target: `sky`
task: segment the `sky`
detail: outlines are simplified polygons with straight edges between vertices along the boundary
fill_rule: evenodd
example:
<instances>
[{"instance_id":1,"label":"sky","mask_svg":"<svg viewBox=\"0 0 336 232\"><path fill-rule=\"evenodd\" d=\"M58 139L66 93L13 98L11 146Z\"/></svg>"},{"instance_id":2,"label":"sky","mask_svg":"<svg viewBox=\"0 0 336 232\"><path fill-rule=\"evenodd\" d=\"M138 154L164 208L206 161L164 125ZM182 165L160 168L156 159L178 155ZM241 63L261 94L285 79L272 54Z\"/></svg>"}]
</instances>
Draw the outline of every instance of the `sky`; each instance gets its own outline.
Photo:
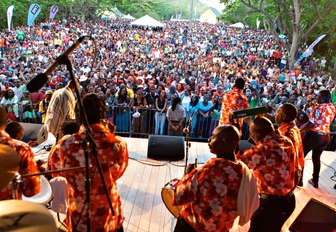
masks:
<instances>
[{"instance_id":1,"label":"sky","mask_svg":"<svg viewBox=\"0 0 336 232\"><path fill-rule=\"evenodd\" d=\"M221 1L219 0L200 0L200 2L207 4L207 5L215 8L220 11L223 10L224 6L224 4L219 2Z\"/></svg>"}]
</instances>

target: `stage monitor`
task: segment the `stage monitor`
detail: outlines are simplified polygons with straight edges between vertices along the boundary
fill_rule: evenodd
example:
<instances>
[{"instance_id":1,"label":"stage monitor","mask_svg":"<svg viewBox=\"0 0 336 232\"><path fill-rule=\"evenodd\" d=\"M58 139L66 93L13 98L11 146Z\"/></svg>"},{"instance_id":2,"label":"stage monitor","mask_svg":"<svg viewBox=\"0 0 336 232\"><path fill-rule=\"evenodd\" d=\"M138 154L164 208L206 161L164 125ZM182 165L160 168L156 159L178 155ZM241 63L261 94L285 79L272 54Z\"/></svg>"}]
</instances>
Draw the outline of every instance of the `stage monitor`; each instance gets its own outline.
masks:
<instances>
[{"instance_id":1,"label":"stage monitor","mask_svg":"<svg viewBox=\"0 0 336 232\"><path fill-rule=\"evenodd\" d=\"M297 217L290 227L289 230L293 232L336 232L336 210L329 206L313 198L306 204L306 205Z\"/></svg>"}]
</instances>

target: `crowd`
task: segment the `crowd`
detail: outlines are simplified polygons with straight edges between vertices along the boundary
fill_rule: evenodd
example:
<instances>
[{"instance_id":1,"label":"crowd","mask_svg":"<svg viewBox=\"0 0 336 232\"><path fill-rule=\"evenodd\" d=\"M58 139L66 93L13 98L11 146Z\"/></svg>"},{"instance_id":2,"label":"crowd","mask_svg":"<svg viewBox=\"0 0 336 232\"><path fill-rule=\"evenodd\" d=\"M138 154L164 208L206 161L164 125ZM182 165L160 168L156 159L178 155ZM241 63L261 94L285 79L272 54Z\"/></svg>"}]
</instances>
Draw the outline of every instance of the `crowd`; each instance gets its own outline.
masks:
<instances>
[{"instance_id":1,"label":"crowd","mask_svg":"<svg viewBox=\"0 0 336 232\"><path fill-rule=\"evenodd\" d=\"M2 97L1 104L8 112L11 119L15 121L42 123L48 104L47 96L68 83L69 74L64 66L60 66L52 74L47 84L39 92L29 93L26 89L26 84L35 75L44 71L50 64L82 35L91 35L92 39L85 40L70 56L76 76L80 82L82 93L96 93L104 97L109 107L106 117L115 123L119 132L138 131L147 127L147 133L167 133L166 112L175 96L179 96L187 119L194 115L190 135L195 136L195 131L202 130L202 137L209 137L212 131L218 123L223 93L231 90L236 78L241 76L246 82L244 92L248 99L251 108L261 105L269 105L274 109L286 102L294 103L301 112L309 113L314 105L319 89L329 89L333 95L333 102L335 102L334 83L330 73L326 72L325 59L305 58L292 74L288 68L287 52L270 34L262 30L242 30L230 28L223 24L212 25L195 22L166 22L164 29L132 28L127 20L103 21L96 24L87 23L83 24L73 18L34 26L29 29L25 26L19 27L14 31L3 31L0 35L1 58L0 63L0 76ZM297 58L303 51L298 50ZM167 99L167 107L162 103ZM161 100L157 102L158 96L162 96Z\"/></svg>"}]
</instances>

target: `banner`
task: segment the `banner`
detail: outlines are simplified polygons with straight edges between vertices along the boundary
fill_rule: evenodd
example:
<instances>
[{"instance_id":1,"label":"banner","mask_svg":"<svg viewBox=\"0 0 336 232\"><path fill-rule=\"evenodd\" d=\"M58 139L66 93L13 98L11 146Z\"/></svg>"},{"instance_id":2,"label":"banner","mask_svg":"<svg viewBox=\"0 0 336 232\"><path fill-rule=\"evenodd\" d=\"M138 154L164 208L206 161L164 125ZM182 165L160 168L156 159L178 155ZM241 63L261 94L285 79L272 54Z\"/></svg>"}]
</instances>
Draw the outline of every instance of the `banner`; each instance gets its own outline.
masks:
<instances>
[{"instance_id":1,"label":"banner","mask_svg":"<svg viewBox=\"0 0 336 232\"><path fill-rule=\"evenodd\" d=\"M8 28L9 32L11 30L12 20L14 5L12 5L8 7L7 12L7 18Z\"/></svg>"},{"instance_id":2,"label":"banner","mask_svg":"<svg viewBox=\"0 0 336 232\"><path fill-rule=\"evenodd\" d=\"M257 17L256 21L256 25L257 29L258 30L261 22Z\"/></svg>"},{"instance_id":3,"label":"banner","mask_svg":"<svg viewBox=\"0 0 336 232\"><path fill-rule=\"evenodd\" d=\"M297 66L302 59L311 55L313 51L313 49L317 43L318 43L327 35L325 34L322 35L316 39L300 57L296 62L294 65L295 66Z\"/></svg>"},{"instance_id":4,"label":"banner","mask_svg":"<svg viewBox=\"0 0 336 232\"><path fill-rule=\"evenodd\" d=\"M51 5L50 12L50 16L49 17L51 23L53 21L55 16L58 11L58 6L57 5L53 5L52 7Z\"/></svg>"},{"instance_id":5,"label":"banner","mask_svg":"<svg viewBox=\"0 0 336 232\"><path fill-rule=\"evenodd\" d=\"M36 18L41 11L41 7L38 4L34 3L30 5L28 15L28 19L27 24L29 28L33 23Z\"/></svg>"}]
</instances>

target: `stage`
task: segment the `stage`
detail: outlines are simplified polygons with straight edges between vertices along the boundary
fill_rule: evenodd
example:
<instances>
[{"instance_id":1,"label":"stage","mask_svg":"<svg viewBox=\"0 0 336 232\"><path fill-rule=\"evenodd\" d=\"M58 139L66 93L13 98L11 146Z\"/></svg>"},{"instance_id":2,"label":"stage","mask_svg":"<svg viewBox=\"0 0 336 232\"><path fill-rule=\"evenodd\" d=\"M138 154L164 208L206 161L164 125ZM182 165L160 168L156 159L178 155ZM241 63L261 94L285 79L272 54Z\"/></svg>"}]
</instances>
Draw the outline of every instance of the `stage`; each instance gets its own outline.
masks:
<instances>
[{"instance_id":1,"label":"stage","mask_svg":"<svg viewBox=\"0 0 336 232\"><path fill-rule=\"evenodd\" d=\"M123 206L125 216L124 227L125 231L130 232L168 232L173 231L176 220L170 213L165 206L161 197L161 191L166 183L175 178L182 178L185 164L185 160L181 161L160 161L149 159L147 157L148 139L134 138L130 138L124 137L123 139L127 142L129 151L129 164L123 176L118 181L118 186ZM336 168L336 152L325 151L322 155L321 160L322 161L319 188L316 189L306 183L312 174L312 163L310 153L306 158L306 163L304 177L304 184L303 188L295 190L296 200L296 209L292 215L285 224L282 231L288 231L289 227L306 204L310 198L314 198L332 207L336 208L336 191L334 188L335 182L329 178L334 175L334 171L326 165ZM197 157L198 164L206 162L209 158L214 157L209 151L207 143L191 142L191 146L189 150L189 163L193 163ZM248 232L249 224L241 227L236 222L234 227L229 231L236 232Z\"/></svg>"}]
</instances>

